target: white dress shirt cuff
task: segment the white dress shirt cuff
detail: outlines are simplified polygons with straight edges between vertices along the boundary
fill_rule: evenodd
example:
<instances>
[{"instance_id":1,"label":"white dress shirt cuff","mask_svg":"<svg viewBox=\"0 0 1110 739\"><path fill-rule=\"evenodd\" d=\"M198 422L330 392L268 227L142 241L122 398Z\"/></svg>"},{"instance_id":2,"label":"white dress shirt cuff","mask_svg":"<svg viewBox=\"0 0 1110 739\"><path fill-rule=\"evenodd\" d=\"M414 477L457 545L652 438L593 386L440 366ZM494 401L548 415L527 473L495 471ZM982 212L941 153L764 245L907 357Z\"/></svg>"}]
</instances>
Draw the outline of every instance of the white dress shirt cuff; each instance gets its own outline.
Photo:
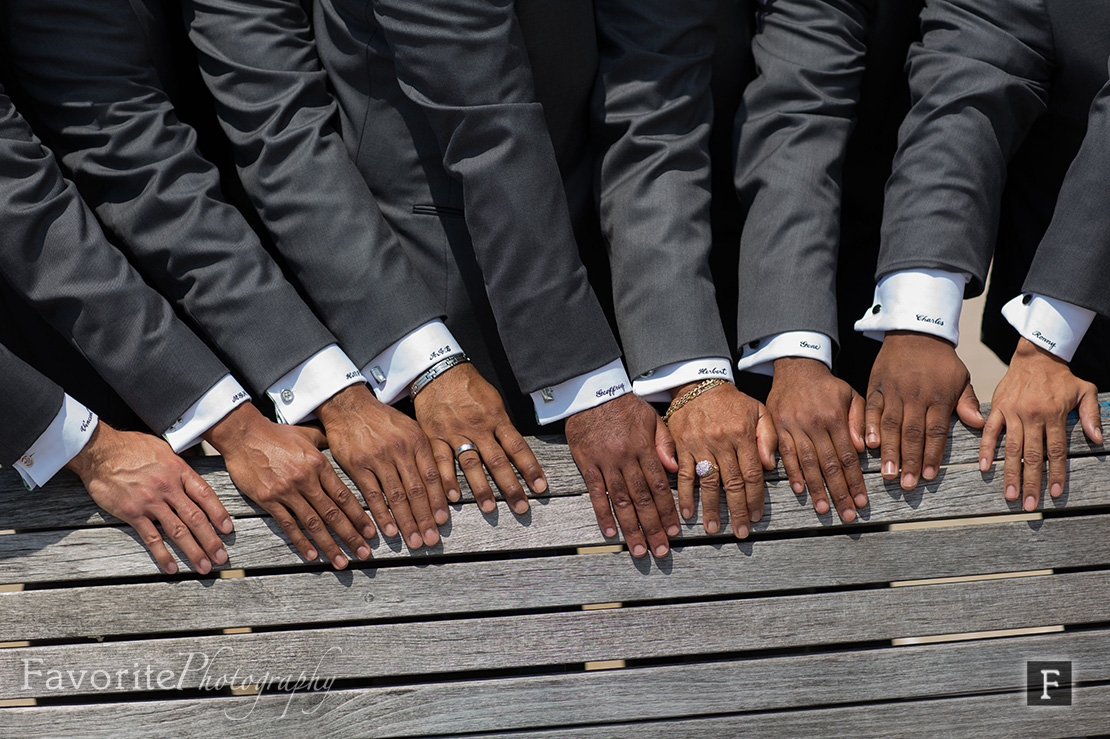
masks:
<instances>
[{"instance_id":1,"label":"white dress shirt cuff","mask_svg":"<svg viewBox=\"0 0 1110 739\"><path fill-rule=\"evenodd\" d=\"M971 277L963 273L929 269L894 272L882 278L876 287L873 304L854 326L855 330L870 338L882 341L887 331L903 330L936 335L958 345L959 321L965 285Z\"/></svg>"},{"instance_id":2,"label":"white dress shirt cuff","mask_svg":"<svg viewBox=\"0 0 1110 739\"><path fill-rule=\"evenodd\" d=\"M98 423L97 415L67 394L58 413L46 429L14 465L29 490L45 484L86 446Z\"/></svg>"},{"instance_id":3,"label":"white dress shirt cuff","mask_svg":"<svg viewBox=\"0 0 1110 739\"><path fill-rule=\"evenodd\" d=\"M365 381L362 375L349 358L337 345L333 344L324 348L289 372L267 390L267 394L275 404L278 420L283 423L295 424L315 417L313 413L316 408L344 388Z\"/></svg>"},{"instance_id":4,"label":"white dress shirt cuff","mask_svg":"<svg viewBox=\"0 0 1110 739\"><path fill-rule=\"evenodd\" d=\"M188 448L197 442L204 433L240 404L250 400L250 396L233 376L228 373L198 400L168 429L163 434L163 438L168 442L175 453Z\"/></svg>"},{"instance_id":5,"label":"white dress shirt cuff","mask_svg":"<svg viewBox=\"0 0 1110 739\"><path fill-rule=\"evenodd\" d=\"M750 342L742 347L742 354L737 366L739 370L764 375L772 376L774 369L773 364L775 360L785 357L798 357L814 359L823 362L831 371L832 357L832 341L830 337L820 332L803 331L787 331Z\"/></svg>"},{"instance_id":6,"label":"white dress shirt cuff","mask_svg":"<svg viewBox=\"0 0 1110 739\"><path fill-rule=\"evenodd\" d=\"M389 405L408 396L410 383L444 357L463 351L460 346L442 320L435 319L411 331L369 362L362 371L380 401Z\"/></svg>"},{"instance_id":7,"label":"white dress shirt cuff","mask_svg":"<svg viewBox=\"0 0 1110 739\"><path fill-rule=\"evenodd\" d=\"M620 359L616 359L598 369L570 379L556 385L531 393L538 423L543 424L551 423L597 406L631 391L631 382Z\"/></svg>"},{"instance_id":8,"label":"white dress shirt cuff","mask_svg":"<svg viewBox=\"0 0 1110 739\"><path fill-rule=\"evenodd\" d=\"M725 379L734 382L730 359L713 357L668 364L640 375L632 383L633 391L648 402L663 402L670 403L672 399L669 390L686 384L716 378Z\"/></svg>"},{"instance_id":9,"label":"white dress shirt cuff","mask_svg":"<svg viewBox=\"0 0 1110 739\"><path fill-rule=\"evenodd\" d=\"M1010 324L1027 340L1069 363L1095 317L1096 312L1056 299L1032 293L1016 297L1004 305L1001 312Z\"/></svg>"}]
</instances>

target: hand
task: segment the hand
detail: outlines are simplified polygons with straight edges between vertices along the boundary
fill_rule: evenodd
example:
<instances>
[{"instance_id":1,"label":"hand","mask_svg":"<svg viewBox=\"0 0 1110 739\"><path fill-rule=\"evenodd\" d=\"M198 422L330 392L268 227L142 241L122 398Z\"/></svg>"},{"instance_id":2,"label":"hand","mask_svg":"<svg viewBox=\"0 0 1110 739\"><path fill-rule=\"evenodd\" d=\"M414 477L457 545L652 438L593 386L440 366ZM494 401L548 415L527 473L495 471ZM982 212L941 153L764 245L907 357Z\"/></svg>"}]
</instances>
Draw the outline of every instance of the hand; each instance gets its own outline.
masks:
<instances>
[{"instance_id":1,"label":"hand","mask_svg":"<svg viewBox=\"0 0 1110 739\"><path fill-rule=\"evenodd\" d=\"M188 558L194 569L201 574L210 573L213 562L224 565L228 560L227 552L213 528L213 523L223 534L232 533L232 522L226 510L207 483L162 440L148 434L119 431L100 421L85 447L65 467L78 474L93 499L102 509L132 526L164 572L175 575L178 568L155 524L159 523L166 534Z\"/></svg>"},{"instance_id":2,"label":"hand","mask_svg":"<svg viewBox=\"0 0 1110 739\"><path fill-rule=\"evenodd\" d=\"M847 383L833 376L824 362L808 358L786 357L775 361L774 381L766 402L779 434L779 449L788 478L795 493L801 494L808 485L815 510L822 514L830 510L826 487L843 521L850 522L856 519L856 508L867 506L867 491L863 480L859 454L864 451L863 432L864 401Z\"/></svg>"},{"instance_id":3,"label":"hand","mask_svg":"<svg viewBox=\"0 0 1110 739\"><path fill-rule=\"evenodd\" d=\"M985 472L991 468L1000 433L1005 427L1004 482L1006 500L1017 501L1020 484L1026 512L1035 510L1040 494L1044 451L1047 443L1050 493L1053 498L1061 496L1066 480L1066 458L1067 450L1066 419L1071 410L1078 406L1082 426L1089 439L1096 443L1103 442L1096 386L1075 377L1064 360L1021 338L1007 372L996 388L980 445L980 469Z\"/></svg>"},{"instance_id":4,"label":"hand","mask_svg":"<svg viewBox=\"0 0 1110 739\"><path fill-rule=\"evenodd\" d=\"M953 344L935 336L907 331L888 331L871 373L865 411L866 445L875 449L881 442L882 476L887 479L895 479L900 465L902 471L901 486L907 490L914 488L920 476L932 481L938 473L948 436L949 422L954 409L962 422L974 428L982 428L985 424L966 367L956 354Z\"/></svg>"},{"instance_id":5,"label":"hand","mask_svg":"<svg viewBox=\"0 0 1110 739\"><path fill-rule=\"evenodd\" d=\"M695 513L693 492L696 462L707 460L716 465L720 471L702 477L700 482L704 528L710 535L720 530L719 493L722 479L734 535L744 539L750 531L750 523L762 519L764 503L764 468L774 468L775 429L763 404L743 394L730 382L706 390L674 413L668 422L677 448L679 504L683 518L691 519ZM678 397L696 386L696 382L672 390L672 395Z\"/></svg>"},{"instance_id":6,"label":"hand","mask_svg":"<svg viewBox=\"0 0 1110 739\"><path fill-rule=\"evenodd\" d=\"M614 537L617 533L614 511L632 555L638 558L646 554L645 538L656 556L665 556L669 550L667 538L681 532L671 490L657 452L657 435L669 436L656 412L643 400L630 393L569 417L566 422L566 436L573 457L587 486L598 522L605 537Z\"/></svg>"},{"instance_id":7,"label":"hand","mask_svg":"<svg viewBox=\"0 0 1110 739\"><path fill-rule=\"evenodd\" d=\"M519 470L533 491L539 493L547 489L547 483L540 465L526 442L513 425L496 390L486 382L471 364L465 362L450 369L426 386L414 400L416 417L430 441L449 500L456 501L460 498L453 451L465 443L477 446L477 452L463 452L458 461L482 511L488 513L497 507L483 467L483 462L507 501L517 514L528 512L529 504L512 466Z\"/></svg>"},{"instance_id":8,"label":"hand","mask_svg":"<svg viewBox=\"0 0 1110 739\"><path fill-rule=\"evenodd\" d=\"M375 533L374 526L356 498L337 475L329 461L318 449L320 434L317 430L274 423L263 417L255 407L247 403L237 407L206 432L204 436L223 456L229 474L239 490L270 514L305 558L310 561L317 559L317 551L303 534L298 521L336 569L346 568L348 560L328 531L329 527L346 543L350 551L362 560L370 556L370 548L363 537L372 538Z\"/></svg>"},{"instance_id":9,"label":"hand","mask_svg":"<svg viewBox=\"0 0 1110 739\"><path fill-rule=\"evenodd\" d=\"M324 427L333 456L362 492L375 518L387 536L396 536L398 527L411 550L439 542L438 524L447 523L449 513L438 469L428 440L416 421L377 400L366 386L360 384L345 388L320 406L316 412Z\"/></svg>"}]
</instances>

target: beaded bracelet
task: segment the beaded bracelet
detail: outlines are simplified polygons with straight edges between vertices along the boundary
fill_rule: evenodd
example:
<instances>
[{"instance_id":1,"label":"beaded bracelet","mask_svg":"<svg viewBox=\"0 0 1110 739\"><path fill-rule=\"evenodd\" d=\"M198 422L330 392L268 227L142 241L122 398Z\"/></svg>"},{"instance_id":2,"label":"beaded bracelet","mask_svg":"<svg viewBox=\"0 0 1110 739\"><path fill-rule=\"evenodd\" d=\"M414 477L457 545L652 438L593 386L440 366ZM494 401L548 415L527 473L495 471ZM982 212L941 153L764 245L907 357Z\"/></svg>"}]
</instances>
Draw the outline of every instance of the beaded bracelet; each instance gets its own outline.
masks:
<instances>
[{"instance_id":1,"label":"beaded bracelet","mask_svg":"<svg viewBox=\"0 0 1110 739\"><path fill-rule=\"evenodd\" d=\"M720 378L714 378L703 381L672 402L662 419L665 424L667 424L671 416L678 410L705 391L722 384L726 384L730 381Z\"/></svg>"}]
</instances>

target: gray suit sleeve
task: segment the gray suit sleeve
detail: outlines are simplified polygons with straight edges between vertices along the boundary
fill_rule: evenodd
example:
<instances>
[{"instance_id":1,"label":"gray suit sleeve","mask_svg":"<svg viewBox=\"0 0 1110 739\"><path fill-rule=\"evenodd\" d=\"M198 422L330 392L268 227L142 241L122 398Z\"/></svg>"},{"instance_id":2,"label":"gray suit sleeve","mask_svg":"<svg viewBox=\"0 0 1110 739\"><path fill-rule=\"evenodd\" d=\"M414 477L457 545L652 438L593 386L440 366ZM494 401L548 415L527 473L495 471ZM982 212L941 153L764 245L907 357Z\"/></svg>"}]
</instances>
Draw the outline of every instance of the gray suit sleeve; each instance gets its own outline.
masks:
<instances>
[{"instance_id":1,"label":"gray suit sleeve","mask_svg":"<svg viewBox=\"0 0 1110 739\"><path fill-rule=\"evenodd\" d=\"M511 3L490 3L479 0L377 0L371 4L394 53L397 77L405 94L422 108L439 142L445 168L462 186L466 221L501 338L521 389L529 393L599 368L621 355L578 255L566 198L541 106L536 102L528 59Z\"/></svg>"},{"instance_id":2,"label":"gray suit sleeve","mask_svg":"<svg viewBox=\"0 0 1110 739\"><path fill-rule=\"evenodd\" d=\"M617 322L630 373L635 376L670 363L706 357L731 356L719 315L709 263L712 238L710 223L710 167L708 143L713 111L709 88L715 40L712 26L717 0L692 0L678 4L669 0L595 0L595 11L600 49L600 68L593 100L593 131L599 151L597 188L602 226L610 259Z\"/></svg>"},{"instance_id":3,"label":"gray suit sleeve","mask_svg":"<svg viewBox=\"0 0 1110 739\"><path fill-rule=\"evenodd\" d=\"M351 159L339 133L337 107L326 86L309 22L298 0L284 0L263 4L229 0L185 0L182 7L205 81L214 97L221 125L233 145L240 178L275 245L316 311L360 368L413 328L439 317L433 297L415 270Z\"/></svg>"},{"instance_id":4,"label":"gray suit sleeve","mask_svg":"<svg viewBox=\"0 0 1110 739\"><path fill-rule=\"evenodd\" d=\"M899 149L887 188L877 277L899 270L929 268L972 274L969 295L981 293L995 245L1001 197L1009 161L1038 117L1045 111L1053 60L1051 27L1040 0L934 0L922 14L923 41L911 49L908 61L913 106L900 131Z\"/></svg>"},{"instance_id":5,"label":"gray suit sleeve","mask_svg":"<svg viewBox=\"0 0 1110 739\"><path fill-rule=\"evenodd\" d=\"M1035 292L1087 308L1105 317L1110 317L1110 290L1106 284L1110 274L1110 191L1106 188L1110 179L1110 83L1106 83L1093 102L1083 143L1064 180L1051 223L1037 250L1022 292Z\"/></svg>"},{"instance_id":6,"label":"gray suit sleeve","mask_svg":"<svg viewBox=\"0 0 1110 739\"><path fill-rule=\"evenodd\" d=\"M216 169L197 153L195 132L179 121L155 69L151 49L161 40L127 0L80 3L75 0L16 0L2 4L0 33L14 64L15 77L29 97L47 142L56 152L109 235L126 250L147 279L184 311L221 351L238 374L260 392L284 374L335 339L305 305L237 210L223 200ZM156 20L162 12L161 2L147 0L147 8Z\"/></svg>"},{"instance_id":7,"label":"gray suit sleeve","mask_svg":"<svg viewBox=\"0 0 1110 739\"><path fill-rule=\"evenodd\" d=\"M4 378L0 388L0 462L5 466L12 466L28 450L47 428L62 407L64 396L62 389L18 358L5 347L0 344L0 375Z\"/></svg>"},{"instance_id":8,"label":"gray suit sleeve","mask_svg":"<svg viewBox=\"0 0 1110 739\"><path fill-rule=\"evenodd\" d=\"M783 0L767 5L752 46L759 75L745 91L736 121L737 148L735 182L745 216L739 259L738 343L742 345L767 336L793 330L819 331L838 341L836 285L836 270L839 247L842 175L847 145L853 128L864 70L871 10L860 0Z\"/></svg>"},{"instance_id":9,"label":"gray suit sleeve","mask_svg":"<svg viewBox=\"0 0 1110 739\"><path fill-rule=\"evenodd\" d=\"M108 242L71 183L64 180L53 156L37 140L0 87L0 200L6 205L0 213L0 230L4 235L0 256L1 279L79 349L101 376L154 431L162 432L228 372L210 351L179 319L163 298L147 286L122 255Z\"/></svg>"}]
</instances>

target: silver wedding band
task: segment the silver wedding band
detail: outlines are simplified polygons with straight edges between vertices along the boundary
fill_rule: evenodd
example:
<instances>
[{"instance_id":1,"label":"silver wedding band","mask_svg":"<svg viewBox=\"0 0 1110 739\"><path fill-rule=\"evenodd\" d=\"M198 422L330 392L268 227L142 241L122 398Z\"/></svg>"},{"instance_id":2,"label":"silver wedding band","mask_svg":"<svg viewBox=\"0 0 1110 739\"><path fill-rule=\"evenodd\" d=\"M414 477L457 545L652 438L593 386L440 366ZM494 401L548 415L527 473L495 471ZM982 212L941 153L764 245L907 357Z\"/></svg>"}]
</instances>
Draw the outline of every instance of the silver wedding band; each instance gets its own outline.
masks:
<instances>
[{"instance_id":1,"label":"silver wedding band","mask_svg":"<svg viewBox=\"0 0 1110 739\"><path fill-rule=\"evenodd\" d=\"M478 448L473 444L467 443L459 446L455 451L455 458L457 459L464 453L468 451L473 451L477 452Z\"/></svg>"},{"instance_id":2,"label":"silver wedding band","mask_svg":"<svg viewBox=\"0 0 1110 739\"><path fill-rule=\"evenodd\" d=\"M695 470L696 474L701 478L714 474L719 471L719 467L710 460L702 460L696 463Z\"/></svg>"}]
</instances>

